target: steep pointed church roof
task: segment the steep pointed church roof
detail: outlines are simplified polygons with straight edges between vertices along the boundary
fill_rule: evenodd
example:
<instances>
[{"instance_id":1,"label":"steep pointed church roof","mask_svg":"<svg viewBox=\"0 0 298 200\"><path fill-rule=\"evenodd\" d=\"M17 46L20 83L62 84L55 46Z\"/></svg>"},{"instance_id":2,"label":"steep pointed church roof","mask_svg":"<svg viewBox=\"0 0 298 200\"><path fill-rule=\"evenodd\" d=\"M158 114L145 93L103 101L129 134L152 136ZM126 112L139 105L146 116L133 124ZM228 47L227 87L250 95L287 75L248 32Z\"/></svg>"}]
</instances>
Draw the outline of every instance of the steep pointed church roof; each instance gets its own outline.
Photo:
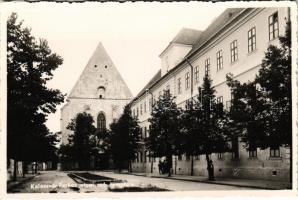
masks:
<instances>
[{"instance_id":1,"label":"steep pointed church roof","mask_svg":"<svg viewBox=\"0 0 298 200\"><path fill-rule=\"evenodd\" d=\"M68 97L69 99L80 98L99 98L99 92L103 93L103 99L132 99L132 94L109 56L103 46L101 41L96 48L93 54L89 60L85 68L70 93Z\"/></svg>"}]
</instances>

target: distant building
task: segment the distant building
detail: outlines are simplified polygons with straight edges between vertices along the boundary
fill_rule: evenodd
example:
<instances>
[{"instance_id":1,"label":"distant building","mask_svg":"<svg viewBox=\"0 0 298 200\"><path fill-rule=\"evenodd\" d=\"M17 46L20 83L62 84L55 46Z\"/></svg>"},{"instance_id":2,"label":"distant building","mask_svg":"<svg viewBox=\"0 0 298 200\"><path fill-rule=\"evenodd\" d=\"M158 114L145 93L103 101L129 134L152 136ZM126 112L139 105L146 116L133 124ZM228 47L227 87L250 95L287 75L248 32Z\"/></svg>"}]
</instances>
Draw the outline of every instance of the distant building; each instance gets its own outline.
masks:
<instances>
[{"instance_id":1,"label":"distant building","mask_svg":"<svg viewBox=\"0 0 298 200\"><path fill-rule=\"evenodd\" d=\"M61 122L62 144L68 143L68 138L72 131L66 128L72 119L75 118L78 113L85 112L91 114L95 122L95 127L102 130L108 129L110 124L115 120L119 118L123 111L124 106L131 101L132 95L129 89L101 43L99 43L97 47L84 70L73 88L67 98L67 103L61 108Z\"/></svg>"},{"instance_id":2,"label":"distant building","mask_svg":"<svg viewBox=\"0 0 298 200\"><path fill-rule=\"evenodd\" d=\"M198 95L198 87L202 84L205 73L210 75L216 90L217 100L223 103L227 110L230 106L231 93L226 83L226 74L232 73L237 80L244 82L254 79L258 71L265 52L270 44L279 45L278 36L284 34L287 19L289 20L290 12L289 8L232 8L226 10L214 21L209 26L205 31L200 31L189 29L182 29L159 56L161 60L161 68L149 82L131 102L132 113L139 119L142 130L142 138L148 137L149 133L149 124L148 119L150 116L152 101L156 101L164 90L169 90L176 98L176 102L180 107L184 108L186 101ZM231 153L220 153L211 155L215 168L215 176L220 177L229 177L265 179L284 181L290 181L290 152L288 148L266 149L267 150L254 149L248 152L239 141L235 152ZM154 173L158 173L158 159L148 157L148 153L143 148L138 154L136 159L132 165L132 170L140 172L151 172L151 165ZM191 164L189 157L183 156L173 156L173 174L190 174ZM206 163L204 156L196 156L194 159L194 175L207 176Z\"/></svg>"}]
</instances>

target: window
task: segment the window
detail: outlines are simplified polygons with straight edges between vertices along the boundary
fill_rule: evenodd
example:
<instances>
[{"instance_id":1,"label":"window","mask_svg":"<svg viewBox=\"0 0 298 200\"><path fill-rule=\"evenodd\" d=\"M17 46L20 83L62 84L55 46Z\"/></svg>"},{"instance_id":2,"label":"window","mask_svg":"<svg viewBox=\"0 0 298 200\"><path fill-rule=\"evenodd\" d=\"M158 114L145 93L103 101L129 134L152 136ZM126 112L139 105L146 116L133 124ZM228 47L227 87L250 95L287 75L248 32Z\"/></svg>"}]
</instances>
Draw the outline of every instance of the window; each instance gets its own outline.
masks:
<instances>
[{"instance_id":1,"label":"window","mask_svg":"<svg viewBox=\"0 0 298 200\"><path fill-rule=\"evenodd\" d=\"M138 151L136 158L136 162L139 163L139 160L140 156Z\"/></svg>"},{"instance_id":2,"label":"window","mask_svg":"<svg viewBox=\"0 0 298 200\"><path fill-rule=\"evenodd\" d=\"M223 159L223 153L219 152L221 153L217 153L217 156L219 160Z\"/></svg>"},{"instance_id":3,"label":"window","mask_svg":"<svg viewBox=\"0 0 298 200\"><path fill-rule=\"evenodd\" d=\"M255 50L256 48L256 28L254 27L248 31L248 51L249 53Z\"/></svg>"},{"instance_id":4,"label":"window","mask_svg":"<svg viewBox=\"0 0 298 200\"><path fill-rule=\"evenodd\" d=\"M140 115L142 115L143 109L143 107L141 103L140 105Z\"/></svg>"},{"instance_id":5,"label":"window","mask_svg":"<svg viewBox=\"0 0 298 200\"><path fill-rule=\"evenodd\" d=\"M149 102L149 111L151 111L152 107L152 99L150 97Z\"/></svg>"},{"instance_id":6,"label":"window","mask_svg":"<svg viewBox=\"0 0 298 200\"><path fill-rule=\"evenodd\" d=\"M146 100L144 103L144 112L145 114L147 110L146 107Z\"/></svg>"},{"instance_id":7,"label":"window","mask_svg":"<svg viewBox=\"0 0 298 200\"><path fill-rule=\"evenodd\" d=\"M200 160L200 156L199 155L195 155L194 159L195 157L195 160Z\"/></svg>"},{"instance_id":8,"label":"window","mask_svg":"<svg viewBox=\"0 0 298 200\"><path fill-rule=\"evenodd\" d=\"M217 103L220 104L218 103L223 103L223 96L221 96L217 98Z\"/></svg>"},{"instance_id":9,"label":"window","mask_svg":"<svg viewBox=\"0 0 298 200\"><path fill-rule=\"evenodd\" d=\"M220 52L219 50L216 54L217 60L217 71L221 70L223 67L223 54L221 49Z\"/></svg>"},{"instance_id":10,"label":"window","mask_svg":"<svg viewBox=\"0 0 298 200\"><path fill-rule=\"evenodd\" d=\"M239 147L238 138L236 138L232 140L232 159L239 159Z\"/></svg>"},{"instance_id":11,"label":"window","mask_svg":"<svg viewBox=\"0 0 298 200\"><path fill-rule=\"evenodd\" d=\"M103 113L99 113L97 119L97 127L100 132L101 132L105 131L106 127L106 122L105 115Z\"/></svg>"},{"instance_id":12,"label":"window","mask_svg":"<svg viewBox=\"0 0 298 200\"><path fill-rule=\"evenodd\" d=\"M140 152L140 161L142 164L143 160L143 152Z\"/></svg>"},{"instance_id":13,"label":"window","mask_svg":"<svg viewBox=\"0 0 298 200\"><path fill-rule=\"evenodd\" d=\"M144 138L148 137L147 136L147 127L144 127Z\"/></svg>"},{"instance_id":14,"label":"window","mask_svg":"<svg viewBox=\"0 0 298 200\"><path fill-rule=\"evenodd\" d=\"M210 74L210 59L209 58L205 60L205 76L209 76Z\"/></svg>"},{"instance_id":15,"label":"window","mask_svg":"<svg viewBox=\"0 0 298 200\"><path fill-rule=\"evenodd\" d=\"M270 157L280 157L280 151L279 147L275 148L270 148Z\"/></svg>"},{"instance_id":16,"label":"window","mask_svg":"<svg viewBox=\"0 0 298 200\"><path fill-rule=\"evenodd\" d=\"M194 69L194 82L197 83L199 82L199 66L196 66Z\"/></svg>"},{"instance_id":17,"label":"window","mask_svg":"<svg viewBox=\"0 0 298 200\"><path fill-rule=\"evenodd\" d=\"M230 111L231 105L231 101L226 101L226 110L229 111Z\"/></svg>"},{"instance_id":18,"label":"window","mask_svg":"<svg viewBox=\"0 0 298 200\"><path fill-rule=\"evenodd\" d=\"M145 164L147 161L148 154L147 151L145 151L144 160Z\"/></svg>"},{"instance_id":19,"label":"window","mask_svg":"<svg viewBox=\"0 0 298 200\"><path fill-rule=\"evenodd\" d=\"M170 93L170 85L167 85L166 88L166 92Z\"/></svg>"},{"instance_id":20,"label":"window","mask_svg":"<svg viewBox=\"0 0 298 200\"><path fill-rule=\"evenodd\" d=\"M100 99L104 98L105 92L105 87L101 86L99 86L98 89L98 95L99 99Z\"/></svg>"},{"instance_id":21,"label":"window","mask_svg":"<svg viewBox=\"0 0 298 200\"><path fill-rule=\"evenodd\" d=\"M278 17L278 12L276 12L270 16L269 17L268 21L269 23L269 40L272 40L278 37L279 33Z\"/></svg>"},{"instance_id":22,"label":"window","mask_svg":"<svg viewBox=\"0 0 298 200\"><path fill-rule=\"evenodd\" d=\"M136 115L138 118L139 113L139 109L137 108Z\"/></svg>"},{"instance_id":23,"label":"window","mask_svg":"<svg viewBox=\"0 0 298 200\"><path fill-rule=\"evenodd\" d=\"M178 94L182 93L181 92L181 78L178 78L177 82L177 86Z\"/></svg>"},{"instance_id":24,"label":"window","mask_svg":"<svg viewBox=\"0 0 298 200\"><path fill-rule=\"evenodd\" d=\"M188 71L185 75L185 89L188 89L190 85L190 75Z\"/></svg>"},{"instance_id":25,"label":"window","mask_svg":"<svg viewBox=\"0 0 298 200\"><path fill-rule=\"evenodd\" d=\"M257 156L257 148L250 148L249 151L249 158L256 158Z\"/></svg>"},{"instance_id":26,"label":"window","mask_svg":"<svg viewBox=\"0 0 298 200\"><path fill-rule=\"evenodd\" d=\"M180 155L178 155L178 160L181 161L182 160L182 156Z\"/></svg>"},{"instance_id":27,"label":"window","mask_svg":"<svg viewBox=\"0 0 298 200\"><path fill-rule=\"evenodd\" d=\"M186 160L189 161L190 159L190 155L186 155Z\"/></svg>"},{"instance_id":28,"label":"window","mask_svg":"<svg viewBox=\"0 0 298 200\"><path fill-rule=\"evenodd\" d=\"M238 60L238 53L237 44L237 40L234 40L234 41L230 43L231 58L231 62L236 62L234 61Z\"/></svg>"}]
</instances>

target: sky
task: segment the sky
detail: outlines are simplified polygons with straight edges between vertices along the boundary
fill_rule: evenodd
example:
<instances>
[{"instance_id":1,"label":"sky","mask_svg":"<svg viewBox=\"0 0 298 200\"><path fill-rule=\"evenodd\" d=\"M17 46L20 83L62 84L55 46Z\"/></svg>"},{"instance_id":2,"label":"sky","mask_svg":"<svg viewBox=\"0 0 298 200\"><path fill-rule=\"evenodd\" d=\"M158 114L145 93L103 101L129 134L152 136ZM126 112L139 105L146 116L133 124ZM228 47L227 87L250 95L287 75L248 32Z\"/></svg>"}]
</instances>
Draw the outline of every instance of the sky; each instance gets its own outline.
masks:
<instances>
[{"instance_id":1,"label":"sky","mask_svg":"<svg viewBox=\"0 0 298 200\"><path fill-rule=\"evenodd\" d=\"M19 20L24 20L24 26L31 27L33 35L37 38L43 38L47 40L52 51L63 57L64 62L54 73L54 78L48 83L48 87L59 89L64 93L68 94L77 80L99 42L102 42L106 50L134 96L139 92L161 67L159 55L179 31L181 28L191 28L199 30L205 30L210 23L222 12L227 8L222 4L204 3L194 2L188 3L184 2L180 3L141 3L82 3L78 4L56 3L15 3L7 4L5 9L7 15L12 11L17 12ZM57 107L56 113L49 115L47 123L48 128L53 132L60 131L60 109L63 104Z\"/></svg>"}]
</instances>

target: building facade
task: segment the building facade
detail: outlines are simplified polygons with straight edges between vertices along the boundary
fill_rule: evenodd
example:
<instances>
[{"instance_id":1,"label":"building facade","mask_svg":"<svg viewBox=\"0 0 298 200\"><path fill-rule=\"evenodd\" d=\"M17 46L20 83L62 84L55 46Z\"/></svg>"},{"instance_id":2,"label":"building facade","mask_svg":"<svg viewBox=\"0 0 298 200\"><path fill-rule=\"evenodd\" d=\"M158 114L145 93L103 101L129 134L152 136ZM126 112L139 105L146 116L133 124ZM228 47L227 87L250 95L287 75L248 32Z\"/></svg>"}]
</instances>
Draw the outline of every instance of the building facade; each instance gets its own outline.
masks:
<instances>
[{"instance_id":1,"label":"building facade","mask_svg":"<svg viewBox=\"0 0 298 200\"><path fill-rule=\"evenodd\" d=\"M62 144L68 143L68 136L73 132L67 129L68 124L70 123L71 119L75 118L78 113L85 112L91 114L95 122L95 127L102 130L109 127L109 125L115 120L119 118L123 111L124 106L131 101L132 95L129 89L101 43L99 43L97 47L84 70L73 88L67 98L67 103L61 108L61 122Z\"/></svg>"},{"instance_id":2,"label":"building facade","mask_svg":"<svg viewBox=\"0 0 298 200\"><path fill-rule=\"evenodd\" d=\"M269 45L279 45L278 36L283 35L285 31L286 23L290 16L290 9L285 7L283 8L232 8L225 11L212 22L206 30L200 31L189 29L182 29L166 48L160 55L161 63L161 68L138 95L131 102L131 107L133 115L137 117L140 123L142 130L142 138L148 137L150 124L148 120L150 117L152 102L156 101L164 90L169 90L172 95L176 97L175 101L179 107L184 108L186 101L198 95L198 87L202 85L205 74L209 75L213 81L213 85L216 91L217 100L224 104L225 110L230 108L231 93L226 83L226 75L231 72L235 78L241 82L246 82L254 79L260 67L262 60ZM239 139L237 154L233 153L223 153L211 155L214 164L216 177L228 177L262 179L285 181L290 181L290 150L283 147L276 149L269 148L264 150L256 149L252 151L245 149ZM159 158L149 158L147 153L143 147L138 154L136 159L132 165L132 170L136 172L149 172L158 173L158 164ZM190 158L185 156L173 156L173 174L190 174L191 166ZM194 175L207 176L206 161L204 156L196 156L194 159Z\"/></svg>"}]
</instances>

